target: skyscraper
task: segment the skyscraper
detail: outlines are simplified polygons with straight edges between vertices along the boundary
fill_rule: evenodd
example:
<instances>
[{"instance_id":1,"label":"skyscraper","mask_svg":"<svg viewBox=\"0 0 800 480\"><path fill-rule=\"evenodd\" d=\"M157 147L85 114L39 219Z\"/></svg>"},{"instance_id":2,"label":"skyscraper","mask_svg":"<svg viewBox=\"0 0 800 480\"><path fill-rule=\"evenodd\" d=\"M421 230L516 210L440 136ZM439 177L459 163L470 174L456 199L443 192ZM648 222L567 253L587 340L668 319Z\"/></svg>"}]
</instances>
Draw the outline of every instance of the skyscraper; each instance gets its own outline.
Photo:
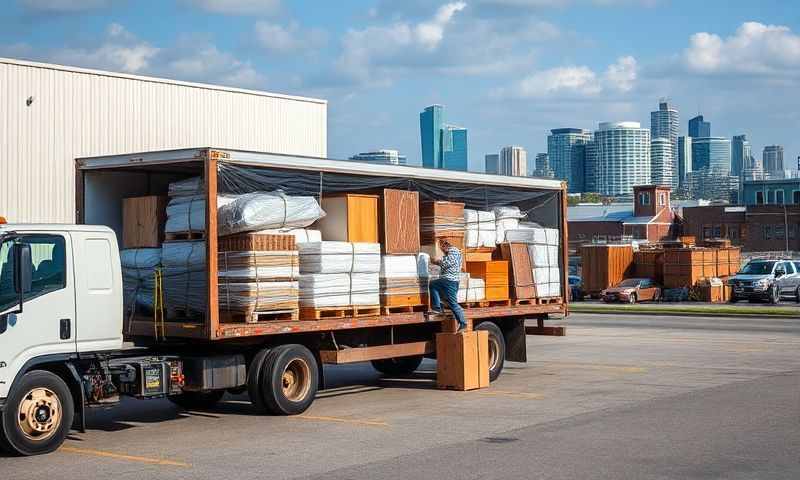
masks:
<instances>
[{"instance_id":1,"label":"skyscraper","mask_svg":"<svg viewBox=\"0 0 800 480\"><path fill-rule=\"evenodd\" d=\"M686 187L686 181L688 173L692 171L692 137L688 136L682 136L678 138L678 152L677 150L678 166L677 173L678 177L679 187L682 188Z\"/></svg>"},{"instance_id":2,"label":"skyscraper","mask_svg":"<svg viewBox=\"0 0 800 480\"><path fill-rule=\"evenodd\" d=\"M446 124L443 105L431 105L420 113L420 134L423 166L427 168L441 168L455 170L467 170L468 164L467 129Z\"/></svg>"},{"instance_id":3,"label":"skyscraper","mask_svg":"<svg viewBox=\"0 0 800 480\"><path fill-rule=\"evenodd\" d=\"M577 193L581 192L583 188L584 176L583 168L585 161L585 149L581 147L575 148L576 145L580 146L584 145L591 140L591 131L575 128L561 128L551 130L551 135L548 135L547 152L551 168L555 173L555 178L567 181L570 192Z\"/></svg>"},{"instance_id":4,"label":"skyscraper","mask_svg":"<svg viewBox=\"0 0 800 480\"><path fill-rule=\"evenodd\" d=\"M651 154L651 182L656 185L670 186L673 190L677 188L677 176L674 167L675 165L672 141L668 138L652 138L650 146Z\"/></svg>"},{"instance_id":5,"label":"skyscraper","mask_svg":"<svg viewBox=\"0 0 800 480\"><path fill-rule=\"evenodd\" d=\"M502 148L500 152L500 175L517 176L526 176L527 172L527 153L525 149L519 146L508 146Z\"/></svg>"},{"instance_id":6,"label":"skyscraper","mask_svg":"<svg viewBox=\"0 0 800 480\"><path fill-rule=\"evenodd\" d=\"M764 146L762 157L762 162L764 173L771 173L784 170L784 161L783 163L784 150L782 146L778 145Z\"/></svg>"},{"instance_id":7,"label":"skyscraper","mask_svg":"<svg viewBox=\"0 0 800 480\"><path fill-rule=\"evenodd\" d=\"M400 155L398 150L384 149L374 151L364 152L351 156L350 160L369 163L399 165L406 165L407 161L407 157L404 155Z\"/></svg>"},{"instance_id":8,"label":"skyscraper","mask_svg":"<svg viewBox=\"0 0 800 480\"><path fill-rule=\"evenodd\" d=\"M731 168L731 143L729 139L721 137L692 138L692 171L697 171L705 169L716 172L730 174Z\"/></svg>"},{"instance_id":9,"label":"skyscraper","mask_svg":"<svg viewBox=\"0 0 800 480\"><path fill-rule=\"evenodd\" d=\"M532 171L532 175L536 177L549 178L553 178L555 175L553 171L550 167L548 153L538 153L535 158L535 163L534 168Z\"/></svg>"},{"instance_id":10,"label":"skyscraper","mask_svg":"<svg viewBox=\"0 0 800 480\"><path fill-rule=\"evenodd\" d=\"M670 140L672 158L671 158L673 177L675 181L672 185L673 189L678 188L678 160L677 155L678 149L679 115L677 110L665 100L662 99L659 103L659 110L651 112L651 139L662 138L666 138Z\"/></svg>"},{"instance_id":11,"label":"skyscraper","mask_svg":"<svg viewBox=\"0 0 800 480\"><path fill-rule=\"evenodd\" d=\"M599 192L597 174L597 161L598 161L596 141L593 139L586 144L585 149L585 153L584 172L585 176L584 183L584 191L595 193Z\"/></svg>"},{"instance_id":12,"label":"skyscraper","mask_svg":"<svg viewBox=\"0 0 800 480\"><path fill-rule=\"evenodd\" d=\"M739 177L747 170L751 170L753 168L751 164L751 146L745 134L733 136L731 150L731 175Z\"/></svg>"},{"instance_id":13,"label":"skyscraper","mask_svg":"<svg viewBox=\"0 0 800 480\"><path fill-rule=\"evenodd\" d=\"M485 154L485 173L494 174L499 174L499 154Z\"/></svg>"},{"instance_id":14,"label":"skyscraper","mask_svg":"<svg viewBox=\"0 0 800 480\"><path fill-rule=\"evenodd\" d=\"M710 122L705 122L702 115L697 116L689 120L688 129L688 136L696 138L703 137L711 137L711 126Z\"/></svg>"},{"instance_id":15,"label":"skyscraper","mask_svg":"<svg viewBox=\"0 0 800 480\"><path fill-rule=\"evenodd\" d=\"M643 129L639 122L604 122L599 124L599 128L594 134L594 145L590 149L590 157L594 157L596 185L599 194L610 196L624 196L633 194L633 186L651 184L650 133L649 129Z\"/></svg>"}]
</instances>

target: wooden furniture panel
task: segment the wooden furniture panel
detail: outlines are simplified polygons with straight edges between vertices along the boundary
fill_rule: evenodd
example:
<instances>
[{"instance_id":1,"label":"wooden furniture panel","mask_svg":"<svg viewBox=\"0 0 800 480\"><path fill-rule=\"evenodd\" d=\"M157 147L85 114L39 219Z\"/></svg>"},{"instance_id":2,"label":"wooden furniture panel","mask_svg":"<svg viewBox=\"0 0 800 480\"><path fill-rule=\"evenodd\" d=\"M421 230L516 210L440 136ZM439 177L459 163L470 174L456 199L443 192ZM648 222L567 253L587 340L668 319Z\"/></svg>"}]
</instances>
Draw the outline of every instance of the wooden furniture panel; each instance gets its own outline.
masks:
<instances>
[{"instance_id":1,"label":"wooden furniture panel","mask_svg":"<svg viewBox=\"0 0 800 480\"><path fill-rule=\"evenodd\" d=\"M123 199L123 248L159 248L164 240L164 227L166 220L166 207L168 200L166 196L143 196Z\"/></svg>"},{"instance_id":2,"label":"wooden furniture panel","mask_svg":"<svg viewBox=\"0 0 800 480\"><path fill-rule=\"evenodd\" d=\"M471 277L483 279L485 283L486 296L485 301L509 300L509 262L504 260L496 260L494 261L466 262L466 270Z\"/></svg>"},{"instance_id":3,"label":"wooden furniture panel","mask_svg":"<svg viewBox=\"0 0 800 480\"><path fill-rule=\"evenodd\" d=\"M440 333L436 335L437 373L437 388L448 389L463 391L489 387L488 336L487 330L453 333Z\"/></svg>"},{"instance_id":4,"label":"wooden furniture panel","mask_svg":"<svg viewBox=\"0 0 800 480\"><path fill-rule=\"evenodd\" d=\"M528 246L523 243L505 243L500 245L500 254L502 259L509 262L509 273L508 280L510 288L511 297L516 300L537 298Z\"/></svg>"},{"instance_id":5,"label":"wooden furniture panel","mask_svg":"<svg viewBox=\"0 0 800 480\"><path fill-rule=\"evenodd\" d=\"M321 206L327 215L318 221L318 226L324 240L331 241L378 243L379 239L378 220L379 197L377 195L346 194L322 197Z\"/></svg>"},{"instance_id":6,"label":"wooden furniture panel","mask_svg":"<svg viewBox=\"0 0 800 480\"><path fill-rule=\"evenodd\" d=\"M411 191L388 189L383 190L382 241L383 254L417 254L420 250L419 205L419 193Z\"/></svg>"}]
</instances>

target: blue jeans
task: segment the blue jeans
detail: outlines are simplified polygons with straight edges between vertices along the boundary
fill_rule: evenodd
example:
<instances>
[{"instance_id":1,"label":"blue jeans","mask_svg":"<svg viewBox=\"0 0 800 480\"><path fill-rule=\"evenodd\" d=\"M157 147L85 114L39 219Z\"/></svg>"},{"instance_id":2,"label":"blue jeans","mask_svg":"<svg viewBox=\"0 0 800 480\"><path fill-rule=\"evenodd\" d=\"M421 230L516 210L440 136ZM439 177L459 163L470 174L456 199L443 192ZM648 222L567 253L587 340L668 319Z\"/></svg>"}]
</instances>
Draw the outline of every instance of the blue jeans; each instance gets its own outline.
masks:
<instances>
[{"instance_id":1,"label":"blue jeans","mask_svg":"<svg viewBox=\"0 0 800 480\"><path fill-rule=\"evenodd\" d=\"M435 310L442 310L441 297L444 297L458 322L461 327L465 327L467 324L465 319L463 310L458 303L457 297L459 282L448 280L441 277L430 282L431 308Z\"/></svg>"}]
</instances>

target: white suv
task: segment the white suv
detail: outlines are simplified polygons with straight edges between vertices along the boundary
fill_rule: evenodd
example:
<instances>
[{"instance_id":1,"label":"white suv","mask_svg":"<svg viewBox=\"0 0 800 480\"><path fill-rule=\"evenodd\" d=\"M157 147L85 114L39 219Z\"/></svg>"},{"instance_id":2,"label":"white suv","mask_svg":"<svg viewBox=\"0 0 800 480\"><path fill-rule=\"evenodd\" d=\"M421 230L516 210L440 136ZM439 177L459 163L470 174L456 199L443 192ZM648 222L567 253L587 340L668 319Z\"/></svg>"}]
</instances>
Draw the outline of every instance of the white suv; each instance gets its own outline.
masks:
<instances>
[{"instance_id":1,"label":"white suv","mask_svg":"<svg viewBox=\"0 0 800 480\"><path fill-rule=\"evenodd\" d=\"M800 303L800 262L788 260L752 260L736 275L728 283L732 286L731 303L742 299L755 300L766 300L772 303L779 303L781 296L792 296Z\"/></svg>"}]
</instances>

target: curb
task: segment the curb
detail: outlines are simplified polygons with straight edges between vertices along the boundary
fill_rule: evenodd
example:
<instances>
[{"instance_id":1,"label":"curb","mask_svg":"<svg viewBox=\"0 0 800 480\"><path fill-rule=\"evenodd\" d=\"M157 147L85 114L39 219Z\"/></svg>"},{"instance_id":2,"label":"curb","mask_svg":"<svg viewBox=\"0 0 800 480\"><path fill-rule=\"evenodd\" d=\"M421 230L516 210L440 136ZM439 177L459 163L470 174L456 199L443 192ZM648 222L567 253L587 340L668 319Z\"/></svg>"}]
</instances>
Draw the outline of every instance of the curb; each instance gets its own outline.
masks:
<instances>
[{"instance_id":1,"label":"curb","mask_svg":"<svg viewBox=\"0 0 800 480\"><path fill-rule=\"evenodd\" d=\"M738 313L723 312L675 311L668 311L662 310L654 311L640 310L630 311L611 309L587 309L575 308L571 305L570 313L600 314L603 315L622 315L651 314L663 316L715 317L746 318L790 319L800 318L800 310L797 315L787 314Z\"/></svg>"}]
</instances>

